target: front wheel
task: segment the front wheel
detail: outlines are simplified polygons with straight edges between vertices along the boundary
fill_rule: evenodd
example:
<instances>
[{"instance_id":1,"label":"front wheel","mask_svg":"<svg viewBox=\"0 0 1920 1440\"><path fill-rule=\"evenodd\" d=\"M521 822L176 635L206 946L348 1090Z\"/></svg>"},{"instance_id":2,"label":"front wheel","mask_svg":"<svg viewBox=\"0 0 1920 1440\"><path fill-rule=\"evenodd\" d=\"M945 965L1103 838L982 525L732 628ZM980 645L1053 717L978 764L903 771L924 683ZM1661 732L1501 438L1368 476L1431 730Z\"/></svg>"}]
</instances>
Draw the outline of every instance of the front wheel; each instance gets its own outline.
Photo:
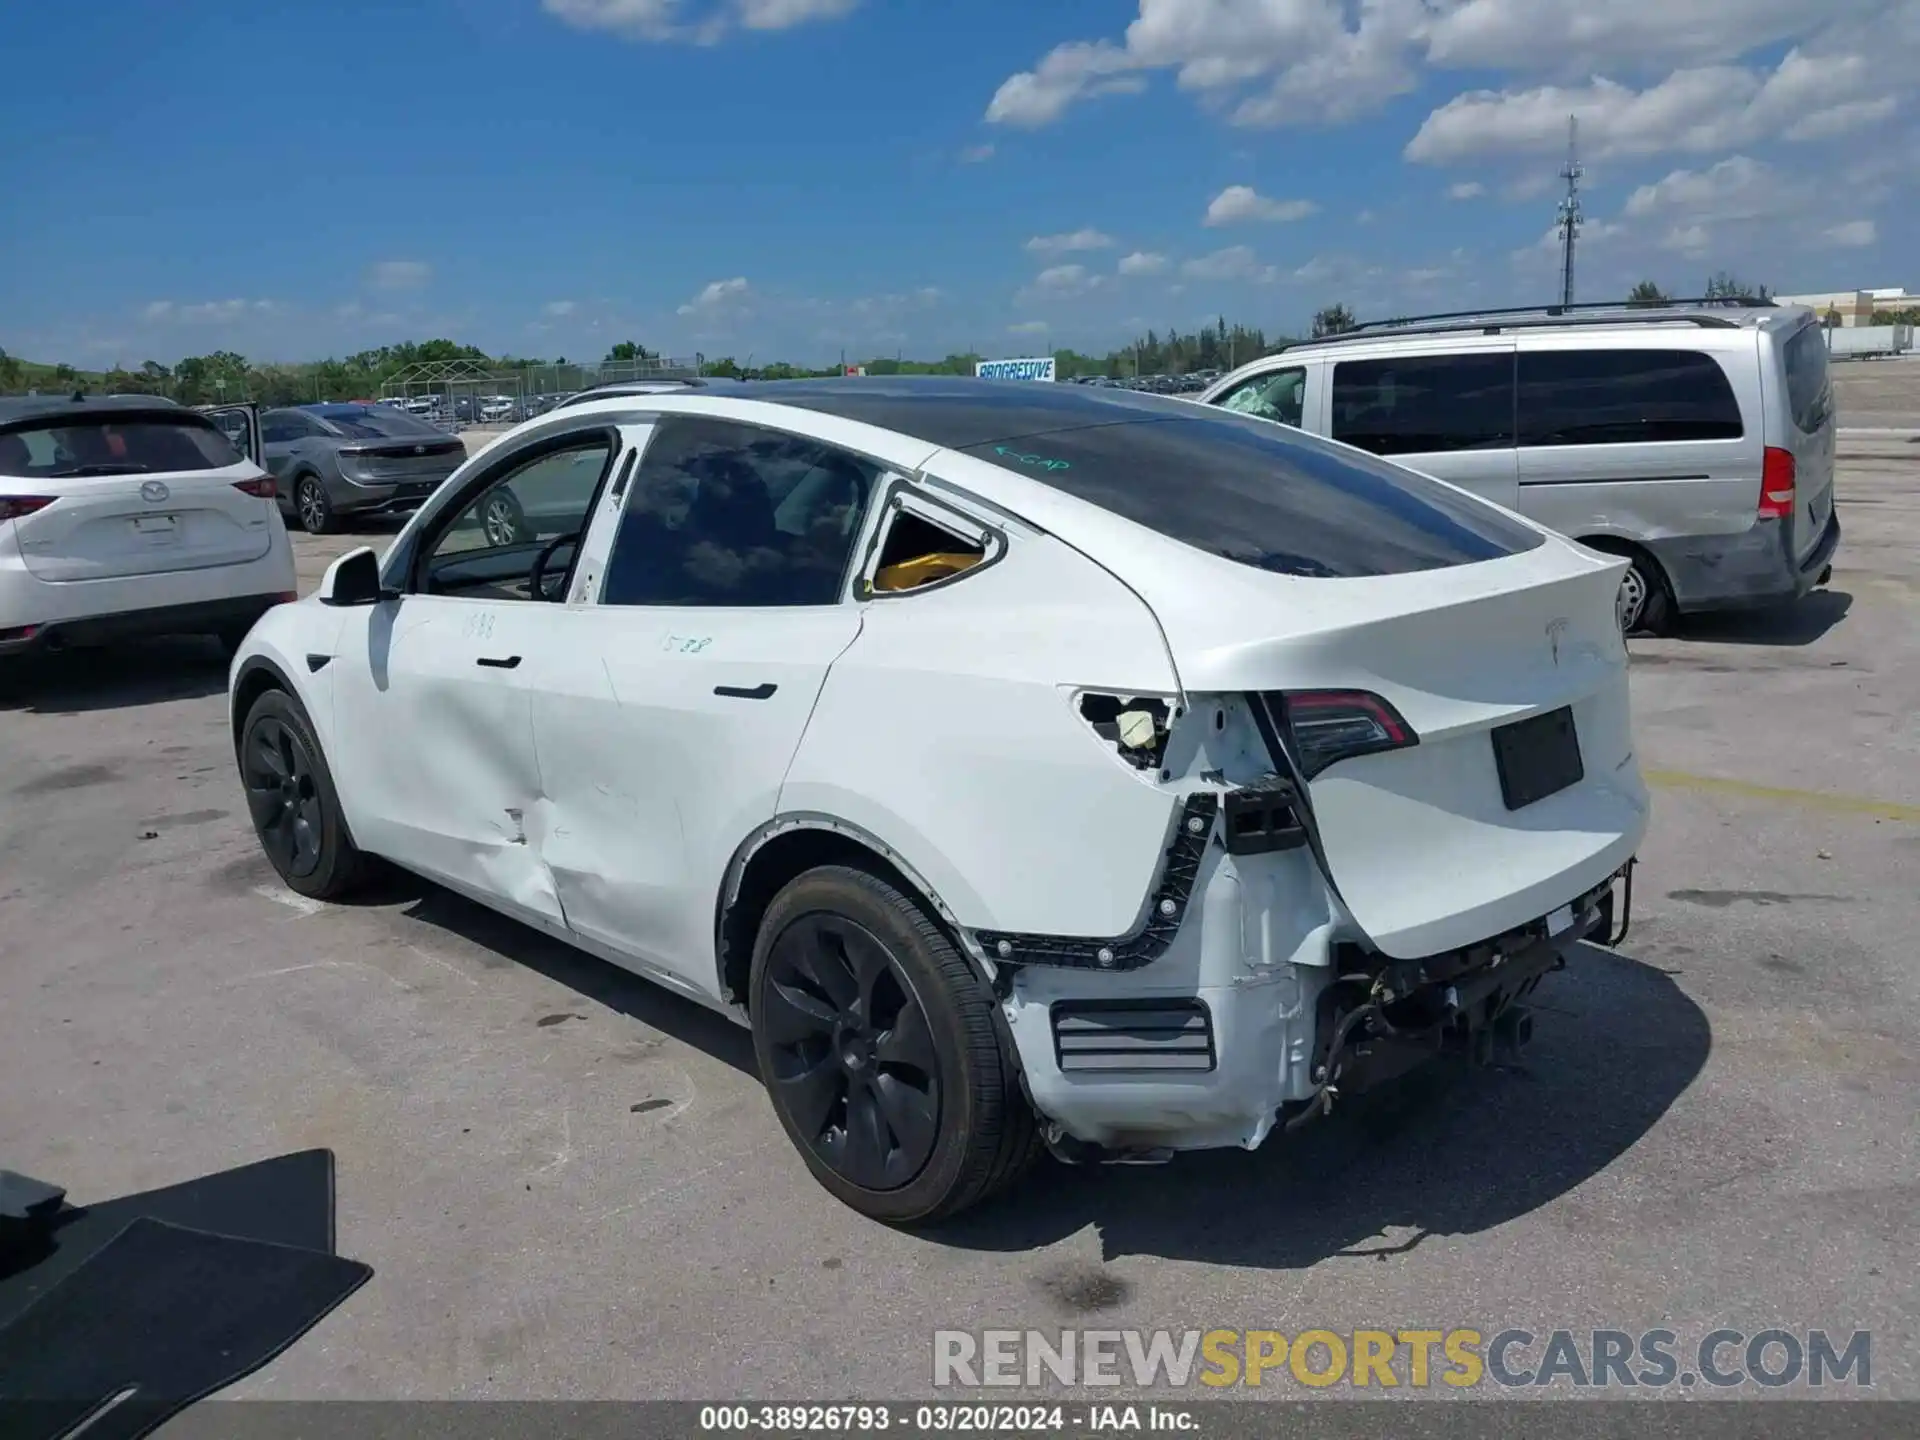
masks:
<instances>
[{"instance_id":1,"label":"front wheel","mask_svg":"<svg viewBox=\"0 0 1920 1440\"><path fill-rule=\"evenodd\" d=\"M775 896L756 939L748 999L758 1066L781 1123L816 1179L842 1202L874 1220L903 1225L933 1222L962 1212L1012 1183L1039 1151L1034 1117L1021 1092L1014 1063L995 1031L993 998L974 970L917 903L886 880L863 870L830 865L803 874Z\"/></svg>"},{"instance_id":2,"label":"front wheel","mask_svg":"<svg viewBox=\"0 0 1920 1440\"><path fill-rule=\"evenodd\" d=\"M332 531L336 524L334 507L323 483L316 475L303 475L296 483L295 491L296 510L304 530L311 535L323 535Z\"/></svg>"},{"instance_id":3,"label":"front wheel","mask_svg":"<svg viewBox=\"0 0 1920 1440\"><path fill-rule=\"evenodd\" d=\"M330 771L302 706L288 693L274 688L256 699L244 722L238 760L250 814L264 852L283 882L298 894L323 901L338 898L357 888L365 872L364 857L351 840Z\"/></svg>"}]
</instances>

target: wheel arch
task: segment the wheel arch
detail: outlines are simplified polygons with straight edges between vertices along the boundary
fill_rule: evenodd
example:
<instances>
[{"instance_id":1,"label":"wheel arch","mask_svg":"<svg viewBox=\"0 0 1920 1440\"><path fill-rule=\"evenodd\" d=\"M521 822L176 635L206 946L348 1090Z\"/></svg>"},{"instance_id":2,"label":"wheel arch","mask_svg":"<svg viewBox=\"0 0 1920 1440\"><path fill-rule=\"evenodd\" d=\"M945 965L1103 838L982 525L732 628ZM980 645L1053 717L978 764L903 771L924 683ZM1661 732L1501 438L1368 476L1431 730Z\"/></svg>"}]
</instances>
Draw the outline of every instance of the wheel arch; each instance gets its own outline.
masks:
<instances>
[{"instance_id":1,"label":"wheel arch","mask_svg":"<svg viewBox=\"0 0 1920 1440\"><path fill-rule=\"evenodd\" d=\"M1624 535L1601 532L1584 534L1576 537L1576 542L1598 552L1629 560L1640 566L1664 592L1669 607L1678 609L1678 596L1670 574L1655 552L1645 543Z\"/></svg>"},{"instance_id":2,"label":"wheel arch","mask_svg":"<svg viewBox=\"0 0 1920 1440\"><path fill-rule=\"evenodd\" d=\"M280 665L265 655L253 654L240 663L230 684L230 730L234 754L238 756L246 717L261 695L272 689L281 689L304 707L305 703L298 688Z\"/></svg>"},{"instance_id":3,"label":"wheel arch","mask_svg":"<svg viewBox=\"0 0 1920 1440\"><path fill-rule=\"evenodd\" d=\"M923 905L933 921L989 985L994 979L994 968L967 937L967 931L933 885L904 855L864 827L824 813L804 812L779 816L756 829L736 850L726 870L716 903L714 920L716 992L721 1000L745 1012L754 945L761 919L778 892L799 875L824 865L847 864L876 873Z\"/></svg>"}]
</instances>

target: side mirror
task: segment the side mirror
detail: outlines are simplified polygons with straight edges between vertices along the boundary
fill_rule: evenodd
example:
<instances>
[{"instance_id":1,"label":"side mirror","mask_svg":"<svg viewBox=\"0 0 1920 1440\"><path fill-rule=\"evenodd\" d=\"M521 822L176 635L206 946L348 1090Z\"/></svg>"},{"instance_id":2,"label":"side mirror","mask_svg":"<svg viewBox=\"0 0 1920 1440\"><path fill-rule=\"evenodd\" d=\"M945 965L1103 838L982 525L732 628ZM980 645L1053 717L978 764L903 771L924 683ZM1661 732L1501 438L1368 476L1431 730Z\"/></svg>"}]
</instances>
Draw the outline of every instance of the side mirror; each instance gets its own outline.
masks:
<instances>
[{"instance_id":1,"label":"side mirror","mask_svg":"<svg viewBox=\"0 0 1920 1440\"><path fill-rule=\"evenodd\" d=\"M323 574L317 593L320 603L331 606L363 606L378 603L384 596L376 553L371 547L361 547L337 558Z\"/></svg>"}]
</instances>

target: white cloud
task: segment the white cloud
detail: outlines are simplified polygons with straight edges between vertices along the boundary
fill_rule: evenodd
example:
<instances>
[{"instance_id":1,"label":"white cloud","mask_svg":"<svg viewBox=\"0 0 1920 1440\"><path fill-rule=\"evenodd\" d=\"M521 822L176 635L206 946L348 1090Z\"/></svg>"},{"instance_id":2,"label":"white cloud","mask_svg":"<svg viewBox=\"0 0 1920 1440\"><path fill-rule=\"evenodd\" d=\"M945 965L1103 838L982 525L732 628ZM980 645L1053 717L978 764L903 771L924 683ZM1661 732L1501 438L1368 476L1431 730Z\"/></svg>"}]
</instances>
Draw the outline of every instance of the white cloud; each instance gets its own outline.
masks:
<instances>
[{"instance_id":1,"label":"white cloud","mask_svg":"<svg viewBox=\"0 0 1920 1440\"><path fill-rule=\"evenodd\" d=\"M233 298L183 304L169 300L154 300L141 309L141 318L149 323L182 323L197 324L231 322L252 316L265 316L281 310L282 306L272 300Z\"/></svg>"},{"instance_id":2,"label":"white cloud","mask_svg":"<svg viewBox=\"0 0 1920 1440\"><path fill-rule=\"evenodd\" d=\"M1089 273L1083 265L1070 263L1050 267L1038 273L1033 283L1036 288L1043 290L1072 291L1082 288L1090 281Z\"/></svg>"},{"instance_id":3,"label":"white cloud","mask_svg":"<svg viewBox=\"0 0 1920 1440\"><path fill-rule=\"evenodd\" d=\"M1305 218L1317 212L1319 207L1313 201L1298 199L1281 201L1261 196L1251 186L1235 185L1222 190L1209 204L1203 222L1206 226L1215 227L1251 221L1290 222Z\"/></svg>"},{"instance_id":4,"label":"white cloud","mask_svg":"<svg viewBox=\"0 0 1920 1440\"><path fill-rule=\"evenodd\" d=\"M1041 320L1031 320L1012 324L1007 327L1009 333L1024 335L1036 335L1045 334L1051 328L1047 321Z\"/></svg>"},{"instance_id":5,"label":"white cloud","mask_svg":"<svg viewBox=\"0 0 1920 1440\"><path fill-rule=\"evenodd\" d=\"M1482 197L1487 193L1485 185L1479 182L1471 181L1457 183L1450 186L1447 192L1448 198L1455 201L1464 201Z\"/></svg>"},{"instance_id":6,"label":"white cloud","mask_svg":"<svg viewBox=\"0 0 1920 1440\"><path fill-rule=\"evenodd\" d=\"M1622 213L1631 220L1672 220L1689 224L1760 221L1793 212L1805 203L1788 178L1766 163L1737 154L1702 171L1677 169L1658 181L1638 187L1628 198Z\"/></svg>"},{"instance_id":7,"label":"white cloud","mask_svg":"<svg viewBox=\"0 0 1920 1440\"><path fill-rule=\"evenodd\" d=\"M1249 246L1241 245L1222 249L1188 261L1182 267L1182 274L1191 279L1207 281L1238 281L1253 280L1265 282L1276 278L1278 272L1272 267L1261 264Z\"/></svg>"},{"instance_id":8,"label":"white cloud","mask_svg":"<svg viewBox=\"0 0 1920 1440\"><path fill-rule=\"evenodd\" d=\"M965 164L974 164L983 163L995 154L995 146L991 143L982 143L964 147L959 154L959 160Z\"/></svg>"},{"instance_id":9,"label":"white cloud","mask_svg":"<svg viewBox=\"0 0 1920 1440\"><path fill-rule=\"evenodd\" d=\"M683 316L710 313L742 300L748 295L750 287L746 277L734 277L729 279L711 282L689 301L678 308L678 313Z\"/></svg>"},{"instance_id":10,"label":"white cloud","mask_svg":"<svg viewBox=\"0 0 1920 1440\"><path fill-rule=\"evenodd\" d=\"M1025 247L1029 252L1052 255L1110 248L1116 243L1112 237L1092 228L1084 228L1078 231L1049 235L1037 235L1025 242Z\"/></svg>"},{"instance_id":11,"label":"white cloud","mask_svg":"<svg viewBox=\"0 0 1920 1440\"><path fill-rule=\"evenodd\" d=\"M1149 275L1158 273L1166 269L1168 261L1166 256L1155 252L1135 251L1121 258L1118 263L1116 272L1122 275Z\"/></svg>"},{"instance_id":12,"label":"white cloud","mask_svg":"<svg viewBox=\"0 0 1920 1440\"><path fill-rule=\"evenodd\" d=\"M623 38L652 42L679 41L711 45L735 30L780 31L813 22L843 18L857 8L860 0L722 0L690 7L681 0L541 0L546 12L578 29L610 32Z\"/></svg>"},{"instance_id":13,"label":"white cloud","mask_svg":"<svg viewBox=\"0 0 1920 1440\"><path fill-rule=\"evenodd\" d=\"M1407 149L1407 158L1438 165L1482 154L1547 155L1564 148L1568 114L1579 113L1587 154L1711 153L1768 139L1823 140L1880 123L1899 110L1920 53L1920 5L1907 0L1544 0L1138 0L1136 16L1121 35L1063 43L1000 85L985 113L990 124L1042 127L1090 97L1143 88L1149 75L1168 74L1204 107L1237 125L1267 127L1337 124L1378 110L1441 70L1490 73L1493 82L1438 106Z\"/></svg>"},{"instance_id":14,"label":"white cloud","mask_svg":"<svg viewBox=\"0 0 1920 1440\"><path fill-rule=\"evenodd\" d=\"M1872 219L1860 219L1843 223L1828 229L1823 233L1827 243L1844 248L1860 248L1874 245L1878 239L1877 226Z\"/></svg>"},{"instance_id":15,"label":"white cloud","mask_svg":"<svg viewBox=\"0 0 1920 1440\"><path fill-rule=\"evenodd\" d=\"M543 306L543 312L546 316L556 318L565 317L574 314L578 307L576 302L571 300L558 300L549 302Z\"/></svg>"},{"instance_id":16,"label":"white cloud","mask_svg":"<svg viewBox=\"0 0 1920 1440\"><path fill-rule=\"evenodd\" d=\"M432 267L428 262L413 260L382 260L374 263L368 270L367 281L376 288L392 290L421 288L432 278Z\"/></svg>"}]
</instances>

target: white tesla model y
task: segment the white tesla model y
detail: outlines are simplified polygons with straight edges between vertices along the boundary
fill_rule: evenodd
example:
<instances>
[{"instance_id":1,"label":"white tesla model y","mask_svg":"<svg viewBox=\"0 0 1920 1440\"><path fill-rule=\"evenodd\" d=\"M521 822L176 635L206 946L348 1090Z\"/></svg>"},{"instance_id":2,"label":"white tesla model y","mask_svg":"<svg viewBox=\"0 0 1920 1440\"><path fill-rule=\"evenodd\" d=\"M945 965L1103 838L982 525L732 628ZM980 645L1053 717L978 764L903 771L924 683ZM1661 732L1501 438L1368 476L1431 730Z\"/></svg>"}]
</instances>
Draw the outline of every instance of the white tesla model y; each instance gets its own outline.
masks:
<instances>
[{"instance_id":1,"label":"white tesla model y","mask_svg":"<svg viewBox=\"0 0 1920 1440\"><path fill-rule=\"evenodd\" d=\"M1160 1158L1183 1148L1245 1146L1449 1049L1478 1059L1529 1034L1528 996L1585 941L1617 939L1649 807L1630 736L1626 656L1613 611L1622 565L1453 488L1335 443L1172 399L1040 382L855 379L715 386L583 402L526 424L462 467L379 558L364 548L335 561L314 598L270 612L235 658L230 702L236 756L262 844L288 885L313 898L342 894L379 856L742 1020L779 1118L819 1182L861 1212L899 1224L951 1215L1003 1187L1042 1146L1069 1160ZM504 496L528 522L507 537L485 521Z\"/></svg>"}]
</instances>

